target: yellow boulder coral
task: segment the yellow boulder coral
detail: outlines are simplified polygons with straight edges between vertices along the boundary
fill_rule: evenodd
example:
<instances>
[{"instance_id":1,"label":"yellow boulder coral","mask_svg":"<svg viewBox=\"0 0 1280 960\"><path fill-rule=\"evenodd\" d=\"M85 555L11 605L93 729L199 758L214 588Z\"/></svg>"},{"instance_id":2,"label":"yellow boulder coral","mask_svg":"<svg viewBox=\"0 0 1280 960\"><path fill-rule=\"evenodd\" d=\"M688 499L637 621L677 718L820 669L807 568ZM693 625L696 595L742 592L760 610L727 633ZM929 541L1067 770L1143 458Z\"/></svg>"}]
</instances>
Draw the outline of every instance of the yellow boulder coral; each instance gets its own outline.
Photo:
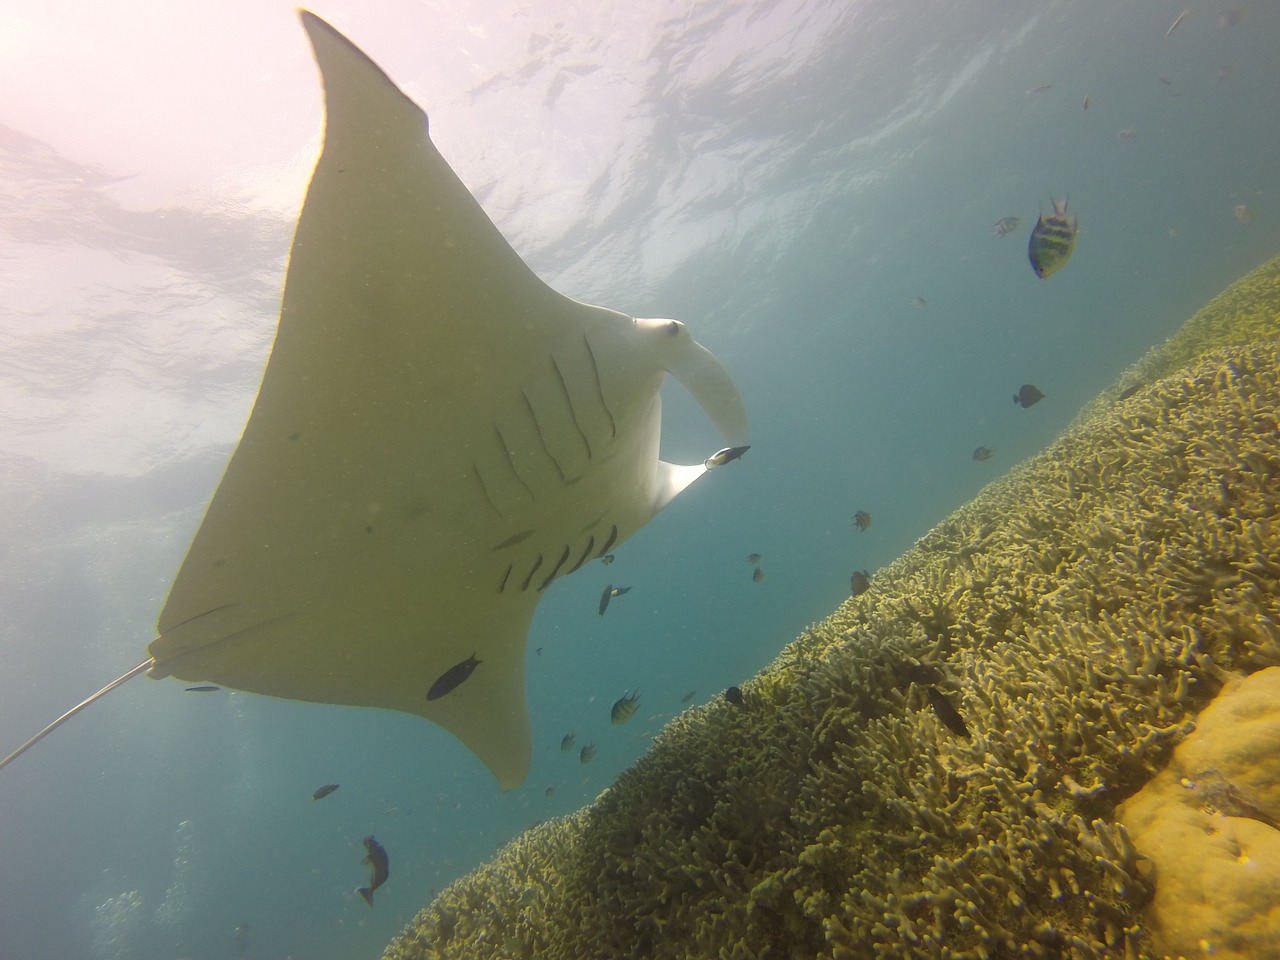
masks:
<instances>
[{"instance_id":1,"label":"yellow boulder coral","mask_svg":"<svg viewBox=\"0 0 1280 960\"><path fill-rule=\"evenodd\" d=\"M1280 668L1273 667L1228 684L1198 718L1196 731L1176 750L1169 767L1119 809L1118 815L1140 854L1152 862L1156 884L1155 896L1147 911L1156 951L1172 956L1213 957L1217 960L1269 960L1280 957Z\"/></svg>"}]
</instances>

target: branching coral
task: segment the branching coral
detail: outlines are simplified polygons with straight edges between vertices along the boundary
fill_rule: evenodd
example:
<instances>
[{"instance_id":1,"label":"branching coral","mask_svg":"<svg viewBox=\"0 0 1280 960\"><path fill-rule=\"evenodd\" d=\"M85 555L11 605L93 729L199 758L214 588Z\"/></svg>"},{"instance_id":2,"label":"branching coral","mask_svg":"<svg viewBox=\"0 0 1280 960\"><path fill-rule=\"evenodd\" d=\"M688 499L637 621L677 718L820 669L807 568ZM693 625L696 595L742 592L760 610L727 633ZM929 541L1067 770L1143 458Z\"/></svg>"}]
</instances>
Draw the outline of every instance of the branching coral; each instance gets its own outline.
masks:
<instances>
[{"instance_id":1,"label":"branching coral","mask_svg":"<svg viewBox=\"0 0 1280 960\"><path fill-rule=\"evenodd\" d=\"M773 664L744 686L742 707L719 700L673 719L647 754L590 808L519 837L492 862L447 888L386 951L389 959L532 957L553 960L611 956L775 960L876 958L1157 957L1145 905L1169 894L1116 817L1117 806L1147 786L1192 729L1199 709L1236 677L1280 662L1280 266L1278 259L1239 281L1124 377L1144 388L1119 403L1112 389L1046 452L1001 478L875 577L875 584L788 645ZM960 713L967 738L936 709L939 693Z\"/></svg>"}]
</instances>

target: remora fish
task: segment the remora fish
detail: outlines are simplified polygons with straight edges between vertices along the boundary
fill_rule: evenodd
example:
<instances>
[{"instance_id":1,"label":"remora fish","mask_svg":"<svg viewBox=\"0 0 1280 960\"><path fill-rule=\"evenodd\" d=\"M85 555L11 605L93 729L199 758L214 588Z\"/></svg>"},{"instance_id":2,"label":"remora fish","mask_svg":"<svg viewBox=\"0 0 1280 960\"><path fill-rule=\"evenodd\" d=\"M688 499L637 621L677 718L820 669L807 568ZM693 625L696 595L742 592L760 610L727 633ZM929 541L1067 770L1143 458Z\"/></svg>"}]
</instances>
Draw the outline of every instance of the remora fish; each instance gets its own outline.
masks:
<instances>
[{"instance_id":1,"label":"remora fish","mask_svg":"<svg viewBox=\"0 0 1280 960\"><path fill-rule=\"evenodd\" d=\"M336 783L331 783L322 786L315 791L311 798L314 802L328 796L338 789L340 785Z\"/></svg>"},{"instance_id":2,"label":"remora fish","mask_svg":"<svg viewBox=\"0 0 1280 960\"><path fill-rule=\"evenodd\" d=\"M369 886L358 888L358 892L372 908L373 903L373 894L381 885L385 883L389 875L389 859L385 848L379 843L372 834L364 838L363 842L367 852L362 862L371 865L371 880Z\"/></svg>"},{"instance_id":3,"label":"remora fish","mask_svg":"<svg viewBox=\"0 0 1280 960\"><path fill-rule=\"evenodd\" d=\"M427 694L426 699L429 701L438 699L453 691L469 677L476 668L482 662L474 655L450 668L435 681Z\"/></svg>"},{"instance_id":4,"label":"remora fish","mask_svg":"<svg viewBox=\"0 0 1280 960\"><path fill-rule=\"evenodd\" d=\"M628 586L614 587L611 583L604 588L598 606L598 612L600 616L604 615L612 598L629 592L632 588Z\"/></svg>"},{"instance_id":5,"label":"remora fish","mask_svg":"<svg viewBox=\"0 0 1280 960\"><path fill-rule=\"evenodd\" d=\"M1066 265L1072 254L1078 229L1077 218L1067 216L1068 198L1060 204L1050 196L1055 211L1047 218L1041 215L1032 231L1028 246L1029 259L1037 276L1043 280Z\"/></svg>"}]
</instances>

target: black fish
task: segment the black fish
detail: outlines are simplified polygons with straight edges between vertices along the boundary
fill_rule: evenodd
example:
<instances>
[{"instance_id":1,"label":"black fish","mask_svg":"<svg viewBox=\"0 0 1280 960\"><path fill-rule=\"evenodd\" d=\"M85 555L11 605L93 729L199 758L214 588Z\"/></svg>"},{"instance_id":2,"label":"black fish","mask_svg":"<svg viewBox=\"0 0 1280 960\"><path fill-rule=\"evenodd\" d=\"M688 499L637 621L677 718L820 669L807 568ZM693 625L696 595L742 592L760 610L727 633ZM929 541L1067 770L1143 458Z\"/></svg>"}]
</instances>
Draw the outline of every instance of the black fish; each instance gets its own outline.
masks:
<instances>
[{"instance_id":1,"label":"black fish","mask_svg":"<svg viewBox=\"0 0 1280 960\"><path fill-rule=\"evenodd\" d=\"M1017 393L1013 397L1013 401L1025 409L1034 405L1046 396L1033 384L1028 383L1022 385Z\"/></svg>"},{"instance_id":2,"label":"black fish","mask_svg":"<svg viewBox=\"0 0 1280 960\"><path fill-rule=\"evenodd\" d=\"M594 743L588 743L581 748L580 753L580 764L587 764L592 760L596 753L597 749Z\"/></svg>"},{"instance_id":3,"label":"black fish","mask_svg":"<svg viewBox=\"0 0 1280 960\"><path fill-rule=\"evenodd\" d=\"M215 685L199 685L186 688L186 692L208 692L219 691L221 688Z\"/></svg>"},{"instance_id":4,"label":"black fish","mask_svg":"<svg viewBox=\"0 0 1280 960\"><path fill-rule=\"evenodd\" d=\"M314 801L322 799L331 794L338 789L340 785L336 783L331 783L322 786L315 791L311 798Z\"/></svg>"},{"instance_id":5,"label":"black fish","mask_svg":"<svg viewBox=\"0 0 1280 960\"><path fill-rule=\"evenodd\" d=\"M981 446L973 450L972 459L979 462L989 459L994 455L995 447Z\"/></svg>"},{"instance_id":6,"label":"black fish","mask_svg":"<svg viewBox=\"0 0 1280 960\"><path fill-rule=\"evenodd\" d=\"M630 586L614 587L611 583L605 587L599 602L598 612L600 616L604 615L609 605L611 598L622 595L628 592L632 589Z\"/></svg>"},{"instance_id":7,"label":"black fish","mask_svg":"<svg viewBox=\"0 0 1280 960\"><path fill-rule=\"evenodd\" d=\"M373 903L373 894L387 879L389 875L389 859L385 848L377 842L373 834L364 838L363 842L367 852L362 862L371 865L371 880L369 886L358 888L358 892L372 908Z\"/></svg>"},{"instance_id":8,"label":"black fish","mask_svg":"<svg viewBox=\"0 0 1280 960\"><path fill-rule=\"evenodd\" d=\"M864 510L859 510L854 514L852 519L853 523L860 532L866 531L872 525L872 517L870 513Z\"/></svg>"},{"instance_id":9,"label":"black fish","mask_svg":"<svg viewBox=\"0 0 1280 960\"><path fill-rule=\"evenodd\" d=\"M739 687L735 686L731 686L724 691L724 696L727 701L737 706L743 706L745 702L743 693Z\"/></svg>"},{"instance_id":10,"label":"black fish","mask_svg":"<svg viewBox=\"0 0 1280 960\"><path fill-rule=\"evenodd\" d=\"M865 569L860 571L855 571L851 576L851 595L855 597L867 592L870 588L870 575Z\"/></svg>"},{"instance_id":11,"label":"black fish","mask_svg":"<svg viewBox=\"0 0 1280 960\"><path fill-rule=\"evenodd\" d=\"M930 686L925 688L927 697L939 720L952 732L958 736L966 739L970 739L970 734L962 717L945 695L935 687Z\"/></svg>"},{"instance_id":12,"label":"black fish","mask_svg":"<svg viewBox=\"0 0 1280 960\"><path fill-rule=\"evenodd\" d=\"M468 659L457 664L446 671L434 682L427 694L426 699L430 701L438 699L451 692L467 679L482 661L478 660L474 654Z\"/></svg>"},{"instance_id":13,"label":"black fish","mask_svg":"<svg viewBox=\"0 0 1280 960\"><path fill-rule=\"evenodd\" d=\"M1046 219L1042 214L1032 231L1028 246L1029 259L1037 276L1043 279L1060 270L1069 261L1075 244L1078 225L1076 218L1067 216L1067 199L1060 204L1050 196L1055 211Z\"/></svg>"},{"instance_id":14,"label":"black fish","mask_svg":"<svg viewBox=\"0 0 1280 960\"><path fill-rule=\"evenodd\" d=\"M1135 395L1138 391L1142 389L1143 383L1139 382L1131 385L1122 390L1116 399L1119 401L1124 401Z\"/></svg>"}]
</instances>

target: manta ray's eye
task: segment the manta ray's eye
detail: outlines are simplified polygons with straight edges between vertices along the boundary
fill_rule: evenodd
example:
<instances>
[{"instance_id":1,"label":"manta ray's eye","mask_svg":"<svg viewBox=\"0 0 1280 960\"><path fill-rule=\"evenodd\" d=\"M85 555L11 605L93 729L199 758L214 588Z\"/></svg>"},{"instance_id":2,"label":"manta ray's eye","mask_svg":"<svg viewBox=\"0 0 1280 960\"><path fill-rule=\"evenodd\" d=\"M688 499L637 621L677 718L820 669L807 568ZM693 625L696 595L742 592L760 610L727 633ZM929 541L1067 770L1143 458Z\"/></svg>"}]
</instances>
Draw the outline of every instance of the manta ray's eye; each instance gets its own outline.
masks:
<instances>
[{"instance_id":1,"label":"manta ray's eye","mask_svg":"<svg viewBox=\"0 0 1280 960\"><path fill-rule=\"evenodd\" d=\"M681 325L677 320L672 320L667 323L666 328L667 331L670 335L675 336L680 332Z\"/></svg>"}]
</instances>

